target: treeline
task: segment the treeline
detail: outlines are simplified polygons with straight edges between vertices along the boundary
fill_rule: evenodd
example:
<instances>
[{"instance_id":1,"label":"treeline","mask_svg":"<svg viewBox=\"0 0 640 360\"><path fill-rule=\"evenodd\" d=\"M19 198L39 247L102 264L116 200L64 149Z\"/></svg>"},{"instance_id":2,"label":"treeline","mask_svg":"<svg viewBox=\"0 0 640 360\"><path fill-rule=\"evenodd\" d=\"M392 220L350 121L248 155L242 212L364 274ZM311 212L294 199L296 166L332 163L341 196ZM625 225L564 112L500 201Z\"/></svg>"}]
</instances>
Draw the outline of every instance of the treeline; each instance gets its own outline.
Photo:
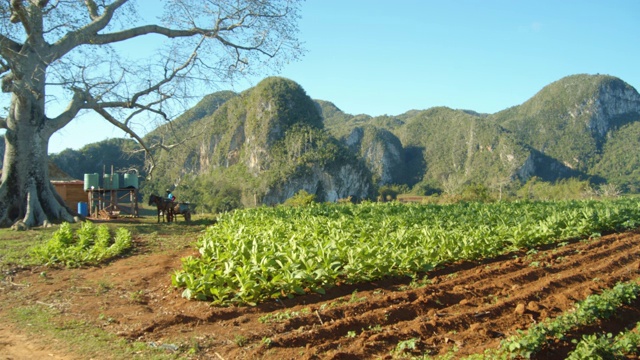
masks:
<instances>
[{"instance_id":1,"label":"treeline","mask_svg":"<svg viewBox=\"0 0 640 360\"><path fill-rule=\"evenodd\" d=\"M142 192L161 194L169 187L180 200L197 203L201 211L219 212L237 208L282 203L302 190L321 202L344 198L378 200L396 199L400 195L426 197L432 202L473 201L496 201L514 199L575 199L638 193L640 188L640 96L634 88L617 78L604 75L573 75L550 84L523 104L492 114L438 107L425 110L412 110L396 116L348 115L330 102L310 100L300 85L283 78L269 78L241 94L226 91L210 94L172 123L161 126L146 136L146 141L184 144L169 151L155 150L156 167L152 179L142 183ZM109 171L111 166L118 172L135 171L145 178L145 155L132 140L111 139L76 150L69 149L51 156L53 162L74 178L81 179L85 173Z\"/></svg>"}]
</instances>

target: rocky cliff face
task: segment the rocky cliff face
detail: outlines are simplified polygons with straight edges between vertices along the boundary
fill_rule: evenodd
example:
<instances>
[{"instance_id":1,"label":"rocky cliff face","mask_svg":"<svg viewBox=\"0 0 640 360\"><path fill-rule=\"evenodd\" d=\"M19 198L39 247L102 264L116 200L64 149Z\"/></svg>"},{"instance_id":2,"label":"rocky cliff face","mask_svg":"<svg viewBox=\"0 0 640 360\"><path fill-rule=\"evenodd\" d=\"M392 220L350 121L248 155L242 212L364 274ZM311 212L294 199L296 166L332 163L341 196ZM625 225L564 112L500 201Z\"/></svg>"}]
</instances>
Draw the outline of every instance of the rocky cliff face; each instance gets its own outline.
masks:
<instances>
[{"instance_id":1,"label":"rocky cliff face","mask_svg":"<svg viewBox=\"0 0 640 360\"><path fill-rule=\"evenodd\" d=\"M366 127L356 127L345 140L348 147L361 156L364 160L374 177L375 182L379 185L396 184L403 182L404 178L404 150L399 139L387 130L368 126Z\"/></svg>"},{"instance_id":2,"label":"rocky cliff face","mask_svg":"<svg viewBox=\"0 0 640 360\"><path fill-rule=\"evenodd\" d=\"M481 183L489 187L518 179L525 181L533 176L549 181L575 176L584 178L596 176L606 177L604 162L616 163L617 169L626 168L622 154L631 154L626 145L638 139L628 132L640 119L640 96L634 88L617 78L603 75L573 75L550 84L524 103L491 115L485 115L442 107L412 111L396 116L347 115L331 103L311 100L297 83L281 78L269 78L241 94L221 94L201 103L206 109L195 109L187 113L183 123L190 134L202 134L184 147L160 156L156 174L162 174L156 189L165 189L169 183L176 185L176 190L206 186L197 196L205 196L207 189L219 189L222 184L251 199L251 204L278 204L302 190L316 195L319 201L332 201L350 196L359 198L372 196L376 185L406 184L410 187L419 184L441 190L455 182L462 184ZM633 168L619 182L624 186L633 181ZM615 146L608 146L614 139L620 139ZM594 171L594 164L599 164L600 170Z\"/></svg>"},{"instance_id":3,"label":"rocky cliff face","mask_svg":"<svg viewBox=\"0 0 640 360\"><path fill-rule=\"evenodd\" d=\"M517 169L516 174L522 181L526 181L535 176L544 181L553 182L559 179L575 176L581 176L581 173L538 151L532 150L522 165L522 166Z\"/></svg>"},{"instance_id":4,"label":"rocky cliff face","mask_svg":"<svg viewBox=\"0 0 640 360\"><path fill-rule=\"evenodd\" d=\"M162 172L180 178L171 180L177 189L197 186L192 183L184 183L182 179L196 178L195 183L202 183L205 178L217 177L213 185L221 186L222 182L242 193L242 198L251 199L251 205L262 203L271 205L281 203L302 189L317 196L320 201L333 201L350 196L367 199L373 190L370 173L361 161L343 145L324 131L322 119L317 106L295 82L281 78L267 78L255 87L227 101L214 113L207 117L191 123L197 128L189 130L202 133L198 141L192 141L187 151L162 161Z\"/></svg>"},{"instance_id":5,"label":"rocky cliff face","mask_svg":"<svg viewBox=\"0 0 640 360\"><path fill-rule=\"evenodd\" d=\"M315 165L310 171L301 176L289 178L284 182L270 189L263 198L263 203L269 205L280 204L296 194L299 190L304 190L309 193L316 195L316 200L322 202L334 202L340 199L345 199L349 197L359 200L369 198L373 191L372 185L368 178L371 175L361 167L353 164L344 164L330 170Z\"/></svg>"},{"instance_id":6,"label":"rocky cliff face","mask_svg":"<svg viewBox=\"0 0 640 360\"><path fill-rule=\"evenodd\" d=\"M636 119L640 114L640 94L632 87L620 80L613 83L601 87L599 95L594 105L593 116L589 126L590 129L594 129L602 136L616 124L611 121L623 116L631 115Z\"/></svg>"},{"instance_id":7,"label":"rocky cliff face","mask_svg":"<svg viewBox=\"0 0 640 360\"><path fill-rule=\"evenodd\" d=\"M640 112L640 96L634 88L617 78L605 75L590 75L582 74L565 77L545 87L534 96L521 105L513 107L492 115L488 118L511 132L519 141L544 154L549 156L569 168L586 174L599 157L611 131L627 123L638 120Z\"/></svg>"},{"instance_id":8,"label":"rocky cliff face","mask_svg":"<svg viewBox=\"0 0 640 360\"><path fill-rule=\"evenodd\" d=\"M616 124L615 120L621 117L640 114L640 94L632 87L618 79L601 83L595 96L588 98L583 102L574 106L569 112L570 118L579 118L583 116L587 119L586 125L593 133L602 137Z\"/></svg>"}]
</instances>

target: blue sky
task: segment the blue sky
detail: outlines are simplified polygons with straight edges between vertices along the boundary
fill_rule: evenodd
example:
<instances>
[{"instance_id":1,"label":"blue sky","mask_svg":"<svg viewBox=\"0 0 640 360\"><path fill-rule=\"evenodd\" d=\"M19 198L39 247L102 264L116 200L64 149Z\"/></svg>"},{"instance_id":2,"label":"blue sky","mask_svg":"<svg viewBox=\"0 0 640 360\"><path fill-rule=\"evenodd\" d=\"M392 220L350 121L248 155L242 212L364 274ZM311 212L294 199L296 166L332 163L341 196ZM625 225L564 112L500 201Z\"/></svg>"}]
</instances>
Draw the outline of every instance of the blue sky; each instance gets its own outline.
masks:
<instances>
[{"instance_id":1,"label":"blue sky","mask_svg":"<svg viewBox=\"0 0 640 360\"><path fill-rule=\"evenodd\" d=\"M289 78L300 84L311 98L330 101L348 114L397 115L413 109L425 109L438 106L492 113L523 103L548 84L569 75L581 73L614 75L638 89L640 85L640 0L591 1L587 0L520 1L496 0L396 0L307 0L302 7L299 38L304 42L307 53L300 61L288 65L277 75ZM49 153L56 153L68 147L77 149L86 144L112 137L125 137L124 133L103 121L98 127L94 119L78 119L51 138ZM231 90L241 91L260 82L260 77L237 84ZM220 89L203 90L203 95Z\"/></svg>"}]
</instances>

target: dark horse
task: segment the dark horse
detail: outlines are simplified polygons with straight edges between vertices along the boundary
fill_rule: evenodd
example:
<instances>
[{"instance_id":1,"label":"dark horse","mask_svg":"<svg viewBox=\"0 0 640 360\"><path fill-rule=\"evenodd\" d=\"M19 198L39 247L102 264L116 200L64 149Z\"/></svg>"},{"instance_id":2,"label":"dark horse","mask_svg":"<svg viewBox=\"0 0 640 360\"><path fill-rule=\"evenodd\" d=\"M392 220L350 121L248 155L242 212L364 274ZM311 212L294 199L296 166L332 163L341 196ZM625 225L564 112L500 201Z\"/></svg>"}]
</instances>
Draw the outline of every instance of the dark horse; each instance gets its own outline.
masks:
<instances>
[{"instance_id":1,"label":"dark horse","mask_svg":"<svg viewBox=\"0 0 640 360\"><path fill-rule=\"evenodd\" d=\"M164 223L166 215L166 222L172 222L174 216L173 211L174 213L173 203L171 200L152 194L149 199L148 205L156 205L158 213L158 224L160 221L161 214L165 215L162 218Z\"/></svg>"},{"instance_id":2,"label":"dark horse","mask_svg":"<svg viewBox=\"0 0 640 360\"><path fill-rule=\"evenodd\" d=\"M182 203L174 202L171 204L172 210L172 214L174 221L175 221L178 215L183 215L184 218L186 222L190 222L191 218L191 212L189 207L189 203Z\"/></svg>"}]
</instances>

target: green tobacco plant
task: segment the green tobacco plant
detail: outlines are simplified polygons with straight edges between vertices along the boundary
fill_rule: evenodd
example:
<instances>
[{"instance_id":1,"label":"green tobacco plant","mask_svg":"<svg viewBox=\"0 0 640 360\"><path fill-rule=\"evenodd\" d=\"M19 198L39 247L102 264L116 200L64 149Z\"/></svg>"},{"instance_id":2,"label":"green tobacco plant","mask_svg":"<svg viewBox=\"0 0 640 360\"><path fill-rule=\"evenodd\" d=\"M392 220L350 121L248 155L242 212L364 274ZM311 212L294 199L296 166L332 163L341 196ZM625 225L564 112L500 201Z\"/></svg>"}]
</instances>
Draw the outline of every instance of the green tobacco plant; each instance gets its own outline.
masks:
<instances>
[{"instance_id":1,"label":"green tobacco plant","mask_svg":"<svg viewBox=\"0 0 640 360\"><path fill-rule=\"evenodd\" d=\"M322 293L334 284L366 282L391 276L411 276L431 270L437 265L462 260L483 259L514 250L589 236L595 233L609 232L636 227L640 218L640 207L634 198L602 201L464 203L447 205L386 203L340 204L315 204L299 207L255 208L223 214L216 225L206 229L197 244L201 257L185 257L181 268L172 275L173 286L184 288L183 297L210 300L216 304L255 304L261 301L311 292Z\"/></svg>"},{"instance_id":2,"label":"green tobacco plant","mask_svg":"<svg viewBox=\"0 0 640 360\"><path fill-rule=\"evenodd\" d=\"M553 319L548 319L530 327L527 332L521 331L501 343L501 350L508 353L513 357L518 356L529 358L536 353L549 341L556 339L562 339L571 329L592 324L601 319L606 319L614 315L619 307L625 304L630 304L640 292L640 286L636 282L618 283L614 288L605 291L599 295L592 295L576 305L576 311L565 313ZM580 348L582 353L588 348L593 349L596 353L601 345L603 340L589 337Z\"/></svg>"},{"instance_id":3,"label":"green tobacco plant","mask_svg":"<svg viewBox=\"0 0 640 360\"><path fill-rule=\"evenodd\" d=\"M47 265L61 264L67 267L76 267L86 265L94 265L123 253L132 246L130 231L124 228L118 228L113 236L106 225L96 226L90 222L84 222L78 230L74 233L69 223L62 223L59 230L54 233L49 241L41 245L36 246L31 249L30 253L35 262Z\"/></svg>"},{"instance_id":4,"label":"green tobacco plant","mask_svg":"<svg viewBox=\"0 0 640 360\"><path fill-rule=\"evenodd\" d=\"M628 358L630 354L637 355L640 344L640 323L637 323L635 329L625 331L620 333L615 337L610 333L599 336L595 334L584 335L580 341L573 341L577 344L575 350L568 355L567 360L592 359L619 359Z\"/></svg>"}]
</instances>

